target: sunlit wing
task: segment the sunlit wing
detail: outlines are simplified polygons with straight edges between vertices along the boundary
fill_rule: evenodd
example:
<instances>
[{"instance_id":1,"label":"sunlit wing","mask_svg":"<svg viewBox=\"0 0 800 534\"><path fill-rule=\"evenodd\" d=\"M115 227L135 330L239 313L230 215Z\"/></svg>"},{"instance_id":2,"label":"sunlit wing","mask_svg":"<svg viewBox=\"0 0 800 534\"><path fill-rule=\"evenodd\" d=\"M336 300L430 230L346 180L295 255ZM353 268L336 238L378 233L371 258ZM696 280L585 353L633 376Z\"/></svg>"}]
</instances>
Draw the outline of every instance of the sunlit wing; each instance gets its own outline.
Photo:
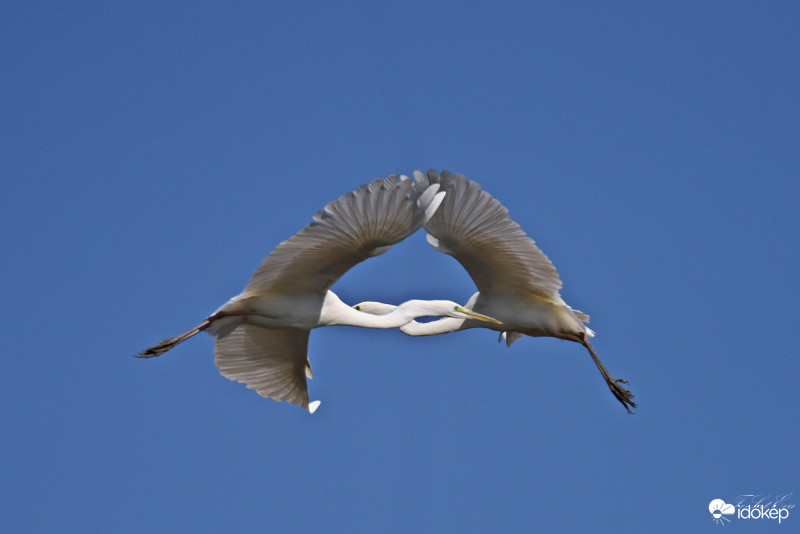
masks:
<instances>
[{"instance_id":1,"label":"sunlit wing","mask_svg":"<svg viewBox=\"0 0 800 534\"><path fill-rule=\"evenodd\" d=\"M440 174L428 169L427 177L418 171L414 172L418 183L439 183L446 195L438 209L425 225L429 243L438 250L454 257L466 269L482 295L491 296L532 294L548 298L558 297L562 283L554 265L526 234L517 223L510 219L506 208L474 182L461 175L444 171Z\"/></svg>"},{"instance_id":2,"label":"sunlit wing","mask_svg":"<svg viewBox=\"0 0 800 534\"><path fill-rule=\"evenodd\" d=\"M418 184L408 177L394 175L366 184L330 203L313 217L313 221L294 236L280 244L262 263L242 293L282 293L289 296L311 293L322 295L348 270L365 259L380 254L421 227L436 209L444 195L437 193L439 185ZM271 329L243 323L217 336L215 348L215 362L223 376L243 383L263 396L309 408L309 403L306 379L312 375L307 358L309 331L291 328Z\"/></svg>"},{"instance_id":3,"label":"sunlit wing","mask_svg":"<svg viewBox=\"0 0 800 534\"><path fill-rule=\"evenodd\" d=\"M215 363L223 376L242 383L262 396L279 401L284 401L308 408L309 402L306 378L311 376L311 369L307 359L307 349L310 330L288 329L270 329L244 324L239 326L226 336L217 340L215 346Z\"/></svg>"},{"instance_id":4,"label":"sunlit wing","mask_svg":"<svg viewBox=\"0 0 800 534\"><path fill-rule=\"evenodd\" d=\"M408 177L393 175L387 178L377 179L330 203L313 217L313 221L296 235L281 243L262 263L253 275L244 292L279 292L294 294L305 292L324 293L348 270L363 260L382 253L420 228L435 209L443 195L435 195L438 187L418 184Z\"/></svg>"}]
</instances>

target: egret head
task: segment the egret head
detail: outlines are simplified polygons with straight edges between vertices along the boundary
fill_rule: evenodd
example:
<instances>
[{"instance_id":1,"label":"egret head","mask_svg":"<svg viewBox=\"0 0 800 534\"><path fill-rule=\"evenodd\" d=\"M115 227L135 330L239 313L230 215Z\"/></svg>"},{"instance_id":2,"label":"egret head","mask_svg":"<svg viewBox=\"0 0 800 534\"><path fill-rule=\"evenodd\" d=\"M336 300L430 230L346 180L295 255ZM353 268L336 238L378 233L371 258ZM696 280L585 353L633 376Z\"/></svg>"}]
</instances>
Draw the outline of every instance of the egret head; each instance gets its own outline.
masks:
<instances>
[{"instance_id":1,"label":"egret head","mask_svg":"<svg viewBox=\"0 0 800 534\"><path fill-rule=\"evenodd\" d=\"M353 308L358 311L375 315L384 315L391 313L400 308L402 312L407 313L415 317L451 317L463 319L470 319L498 324L501 322L495 319L468 309L452 301L440 300L410 300L398 306L372 301L367 301L356 304Z\"/></svg>"},{"instance_id":2,"label":"egret head","mask_svg":"<svg viewBox=\"0 0 800 534\"><path fill-rule=\"evenodd\" d=\"M453 313L456 314L451 316L464 318L466 319L470 319L498 324L502 322L491 317L478 313L459 305L455 304L453 308Z\"/></svg>"},{"instance_id":3,"label":"egret head","mask_svg":"<svg viewBox=\"0 0 800 534\"><path fill-rule=\"evenodd\" d=\"M391 312L395 310L398 306L372 301L366 301L352 306L355 310L375 315L383 315Z\"/></svg>"}]
</instances>

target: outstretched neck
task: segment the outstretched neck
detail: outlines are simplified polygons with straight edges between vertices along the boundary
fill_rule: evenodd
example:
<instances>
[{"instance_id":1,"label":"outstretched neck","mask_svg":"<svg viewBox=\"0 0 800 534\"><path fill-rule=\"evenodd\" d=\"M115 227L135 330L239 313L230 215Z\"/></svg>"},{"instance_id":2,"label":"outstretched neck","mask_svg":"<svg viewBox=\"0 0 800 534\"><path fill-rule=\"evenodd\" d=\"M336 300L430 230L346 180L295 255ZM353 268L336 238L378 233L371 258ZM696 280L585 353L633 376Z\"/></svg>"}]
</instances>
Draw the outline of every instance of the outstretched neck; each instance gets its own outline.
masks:
<instances>
[{"instance_id":1,"label":"outstretched neck","mask_svg":"<svg viewBox=\"0 0 800 534\"><path fill-rule=\"evenodd\" d=\"M416 321L412 321L401 327L401 331L406 334L412 336L427 336L443 334L477 326L476 322L461 318L446 317L433 321L421 323Z\"/></svg>"},{"instance_id":2,"label":"outstretched neck","mask_svg":"<svg viewBox=\"0 0 800 534\"><path fill-rule=\"evenodd\" d=\"M356 310L346 304L332 292L328 291L325 298L320 316L319 326L342 325L381 329L397 328L407 324L418 317L439 316L443 314L442 304L437 301L408 301L395 308L391 312L381 315L376 315Z\"/></svg>"},{"instance_id":3,"label":"outstretched neck","mask_svg":"<svg viewBox=\"0 0 800 534\"><path fill-rule=\"evenodd\" d=\"M491 323L480 322L463 318L453 317L445 317L440 319L423 323L412 321L401 327L401 331L410 336L426 336L437 335L467 329L478 327L492 328ZM473 310L481 293L475 292L470 298L464 306L466 309Z\"/></svg>"}]
</instances>

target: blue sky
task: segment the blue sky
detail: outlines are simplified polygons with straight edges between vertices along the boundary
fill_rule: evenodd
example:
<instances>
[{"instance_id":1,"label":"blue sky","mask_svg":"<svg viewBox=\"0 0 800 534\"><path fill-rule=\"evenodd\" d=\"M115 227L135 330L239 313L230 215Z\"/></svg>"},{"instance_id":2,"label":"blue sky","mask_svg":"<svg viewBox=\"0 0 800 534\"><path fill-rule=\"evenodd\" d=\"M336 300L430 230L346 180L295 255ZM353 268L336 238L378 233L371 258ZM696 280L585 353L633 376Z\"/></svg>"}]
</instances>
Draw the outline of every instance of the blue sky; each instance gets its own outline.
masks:
<instances>
[{"instance_id":1,"label":"blue sky","mask_svg":"<svg viewBox=\"0 0 800 534\"><path fill-rule=\"evenodd\" d=\"M796 492L787 502L800 502L797 345L800 142L800 8L796 2L610 3L578 2L439 3L95 2L15 2L0 7L2 234L2 412L0 520L11 532L34 532L261 532L714 531L709 500ZM575 343L527 338L508 349L485 329L417 340L392 331L334 327L312 331L309 351L315 373L310 396L324 401L316 415L265 399L217 374L209 337L198 337L156 360L133 359L138 350L192 326L242 288L263 257L329 201L378 176L426 168L463 172L500 200L559 268L566 302L591 314L596 348L612 374L627 378L640 406L632 417L611 396L585 350ZM466 301L475 288L456 261L431 249L420 231L386 254L353 268L333 289L347 302L441 298ZM775 532L775 522L733 519L740 531Z\"/></svg>"}]
</instances>

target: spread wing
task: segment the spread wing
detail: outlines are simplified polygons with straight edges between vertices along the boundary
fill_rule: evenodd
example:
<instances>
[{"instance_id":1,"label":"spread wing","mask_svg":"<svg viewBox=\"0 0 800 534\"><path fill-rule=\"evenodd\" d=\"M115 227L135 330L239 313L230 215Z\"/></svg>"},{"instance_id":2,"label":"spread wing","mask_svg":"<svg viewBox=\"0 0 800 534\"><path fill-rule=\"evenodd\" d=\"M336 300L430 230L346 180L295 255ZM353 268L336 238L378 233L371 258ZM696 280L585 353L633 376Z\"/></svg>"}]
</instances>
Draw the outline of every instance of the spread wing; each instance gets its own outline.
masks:
<instances>
[{"instance_id":1,"label":"spread wing","mask_svg":"<svg viewBox=\"0 0 800 534\"><path fill-rule=\"evenodd\" d=\"M438 250L454 257L467 270L482 296L519 295L530 294L548 298L560 297L559 293L562 283L553 264L526 234L517 223L510 219L506 208L474 182L459 174L442 171L441 175L428 169L427 177L417 170L414 174L419 184L440 184L440 191L446 192L446 196L436 212L425 225L429 243Z\"/></svg>"},{"instance_id":2,"label":"spread wing","mask_svg":"<svg viewBox=\"0 0 800 534\"><path fill-rule=\"evenodd\" d=\"M361 261L382 253L421 227L437 209L444 195L438 192L439 184L419 184L405 176L392 175L366 184L330 203L313 217L313 221L294 236L280 244L262 263L242 293L323 294L348 270ZM307 359L308 330L291 328L273 329L242 323L223 333L219 333L215 345L215 362L223 376L245 384L262 396L292 403L310 409L306 378L311 376L311 369Z\"/></svg>"},{"instance_id":3,"label":"spread wing","mask_svg":"<svg viewBox=\"0 0 800 534\"><path fill-rule=\"evenodd\" d=\"M261 396L298 405L308 409L309 404L306 378L311 376L311 369L307 359L308 340L310 331L290 328L280 329L269 329L246 324L241 324L224 337L217 339L215 346L215 363L223 376L245 384L249 388L254 390Z\"/></svg>"},{"instance_id":4,"label":"spread wing","mask_svg":"<svg viewBox=\"0 0 800 534\"><path fill-rule=\"evenodd\" d=\"M379 178L330 203L313 217L313 221L296 235L281 243L262 263L253 275L244 292L269 292L296 293L309 292L323 294L348 270L363 260L382 253L420 228L436 210L444 194L437 194L438 184L419 184L404 176L393 175L386 178Z\"/></svg>"}]
</instances>

